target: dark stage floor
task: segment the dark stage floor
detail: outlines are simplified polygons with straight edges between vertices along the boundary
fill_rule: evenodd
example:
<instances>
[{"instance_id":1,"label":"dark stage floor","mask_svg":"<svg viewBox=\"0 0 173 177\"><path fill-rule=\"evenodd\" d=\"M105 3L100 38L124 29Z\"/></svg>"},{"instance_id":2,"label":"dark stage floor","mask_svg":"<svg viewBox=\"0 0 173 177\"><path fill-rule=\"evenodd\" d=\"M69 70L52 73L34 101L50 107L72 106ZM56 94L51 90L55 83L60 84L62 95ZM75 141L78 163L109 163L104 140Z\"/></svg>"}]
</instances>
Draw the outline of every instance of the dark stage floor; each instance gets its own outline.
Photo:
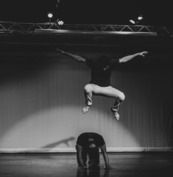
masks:
<instances>
[{"instance_id":1,"label":"dark stage floor","mask_svg":"<svg viewBox=\"0 0 173 177\"><path fill-rule=\"evenodd\" d=\"M76 162L76 154L57 154L53 153L33 154L0 154L0 177L32 177L56 177L101 177L173 177L173 154L165 152L161 153L156 152L152 153L149 153L109 153L110 164L112 168L109 170L104 170L103 165L104 165L102 155L101 156L101 166L100 170L90 170L82 171L78 170Z\"/></svg>"}]
</instances>

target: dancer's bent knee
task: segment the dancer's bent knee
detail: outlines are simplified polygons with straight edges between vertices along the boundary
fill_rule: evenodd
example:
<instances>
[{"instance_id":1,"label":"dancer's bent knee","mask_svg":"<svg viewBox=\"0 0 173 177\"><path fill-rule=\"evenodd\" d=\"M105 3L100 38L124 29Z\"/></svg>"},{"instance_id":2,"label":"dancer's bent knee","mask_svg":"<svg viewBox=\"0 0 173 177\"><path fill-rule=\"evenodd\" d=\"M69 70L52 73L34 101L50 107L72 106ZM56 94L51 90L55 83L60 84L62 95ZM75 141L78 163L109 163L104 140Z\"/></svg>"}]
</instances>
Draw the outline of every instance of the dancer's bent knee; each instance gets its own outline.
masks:
<instances>
[{"instance_id":1,"label":"dancer's bent knee","mask_svg":"<svg viewBox=\"0 0 173 177\"><path fill-rule=\"evenodd\" d=\"M85 84L84 91L87 93L91 93L93 91L93 87L89 84L87 84L86 86Z\"/></svg>"},{"instance_id":2,"label":"dancer's bent knee","mask_svg":"<svg viewBox=\"0 0 173 177\"><path fill-rule=\"evenodd\" d=\"M122 91L118 96L117 98L121 101L121 102L125 100L125 95Z\"/></svg>"}]
</instances>

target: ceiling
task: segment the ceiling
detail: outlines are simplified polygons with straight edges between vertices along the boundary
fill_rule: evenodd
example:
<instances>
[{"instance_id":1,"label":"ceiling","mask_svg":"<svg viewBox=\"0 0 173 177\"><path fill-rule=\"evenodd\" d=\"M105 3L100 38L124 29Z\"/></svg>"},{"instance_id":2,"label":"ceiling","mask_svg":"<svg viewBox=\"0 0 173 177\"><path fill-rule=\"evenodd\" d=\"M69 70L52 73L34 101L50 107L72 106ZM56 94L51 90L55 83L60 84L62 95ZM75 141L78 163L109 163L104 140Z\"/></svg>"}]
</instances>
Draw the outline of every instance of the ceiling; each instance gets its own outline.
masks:
<instances>
[{"instance_id":1,"label":"ceiling","mask_svg":"<svg viewBox=\"0 0 173 177\"><path fill-rule=\"evenodd\" d=\"M139 15L143 15L144 19L141 24L143 25L164 26L173 26L173 22L172 18L173 16L173 12L171 4L171 1L150 1L150 2L139 0L131 0L127 1L123 0L115 1L117 0L0 0L0 21L9 21L35 23L48 21L47 14L49 12L54 12L54 17L52 21L59 19L63 20L67 24L128 24L130 18L135 18Z\"/></svg>"}]
</instances>

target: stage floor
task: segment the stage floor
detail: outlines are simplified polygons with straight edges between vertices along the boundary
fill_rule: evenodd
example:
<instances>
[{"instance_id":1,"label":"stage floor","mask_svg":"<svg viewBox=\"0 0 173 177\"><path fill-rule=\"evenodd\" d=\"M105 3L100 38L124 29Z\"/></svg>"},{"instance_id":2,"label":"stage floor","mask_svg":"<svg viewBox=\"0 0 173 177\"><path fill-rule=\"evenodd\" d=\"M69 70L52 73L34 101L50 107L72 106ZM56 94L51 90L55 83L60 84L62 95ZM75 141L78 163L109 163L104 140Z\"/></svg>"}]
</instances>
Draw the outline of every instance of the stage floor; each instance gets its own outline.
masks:
<instances>
[{"instance_id":1,"label":"stage floor","mask_svg":"<svg viewBox=\"0 0 173 177\"><path fill-rule=\"evenodd\" d=\"M101 161L101 165L100 170L90 170L82 171L78 170L76 160L76 154L67 154L51 153L35 154L37 153L29 154L20 154L22 153L14 154L0 154L0 177L61 177L120 177L173 177L173 153L164 152L162 153L155 152L151 153L142 153L109 153L110 164L112 168L109 170L104 170L103 166L104 164L103 159L100 153Z\"/></svg>"}]
</instances>

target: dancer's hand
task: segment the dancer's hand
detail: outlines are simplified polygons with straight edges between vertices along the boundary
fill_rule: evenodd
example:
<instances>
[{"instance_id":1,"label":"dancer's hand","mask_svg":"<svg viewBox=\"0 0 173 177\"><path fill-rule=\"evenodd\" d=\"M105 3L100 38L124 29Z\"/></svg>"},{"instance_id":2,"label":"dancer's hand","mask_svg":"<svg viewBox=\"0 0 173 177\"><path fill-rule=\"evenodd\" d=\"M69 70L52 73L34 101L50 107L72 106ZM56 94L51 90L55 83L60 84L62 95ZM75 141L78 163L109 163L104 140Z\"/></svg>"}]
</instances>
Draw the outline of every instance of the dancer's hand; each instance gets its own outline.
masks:
<instances>
[{"instance_id":1,"label":"dancer's hand","mask_svg":"<svg viewBox=\"0 0 173 177\"><path fill-rule=\"evenodd\" d=\"M144 52L140 52L139 55L140 56L144 57L149 53L146 51L142 51Z\"/></svg>"}]
</instances>

